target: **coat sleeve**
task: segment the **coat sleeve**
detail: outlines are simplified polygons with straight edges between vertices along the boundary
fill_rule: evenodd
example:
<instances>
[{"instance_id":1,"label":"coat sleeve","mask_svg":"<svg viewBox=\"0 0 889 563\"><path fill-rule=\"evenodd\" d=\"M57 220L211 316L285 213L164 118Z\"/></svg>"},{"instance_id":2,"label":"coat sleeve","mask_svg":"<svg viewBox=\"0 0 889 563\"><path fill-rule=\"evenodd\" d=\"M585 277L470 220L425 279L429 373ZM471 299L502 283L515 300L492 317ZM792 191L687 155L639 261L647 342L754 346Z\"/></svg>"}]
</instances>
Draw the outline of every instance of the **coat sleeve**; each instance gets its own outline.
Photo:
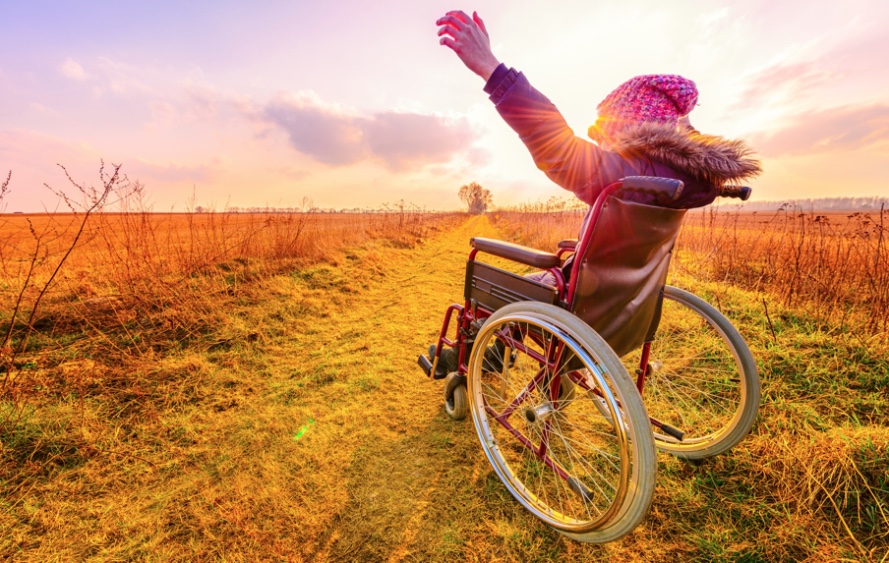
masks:
<instances>
[{"instance_id":1,"label":"coat sleeve","mask_svg":"<svg viewBox=\"0 0 889 563\"><path fill-rule=\"evenodd\" d=\"M491 76L485 88L500 115L518 135L530 152L535 163L553 182L570 191L586 203L592 204L601 190L611 182L621 179L624 175L624 161L617 153L601 150L594 144L576 136L554 104L531 85L523 74L501 64Z\"/></svg>"}]
</instances>

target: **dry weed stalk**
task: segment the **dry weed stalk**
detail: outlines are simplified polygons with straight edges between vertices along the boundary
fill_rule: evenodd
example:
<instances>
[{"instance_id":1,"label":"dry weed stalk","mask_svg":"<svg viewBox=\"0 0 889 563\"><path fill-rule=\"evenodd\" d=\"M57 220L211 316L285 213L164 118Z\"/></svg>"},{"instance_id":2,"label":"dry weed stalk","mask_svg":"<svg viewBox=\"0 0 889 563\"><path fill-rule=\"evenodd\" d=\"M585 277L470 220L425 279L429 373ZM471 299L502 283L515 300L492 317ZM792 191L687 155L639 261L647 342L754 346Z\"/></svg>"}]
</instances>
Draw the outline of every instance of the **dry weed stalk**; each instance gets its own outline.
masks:
<instances>
[{"instance_id":1,"label":"dry weed stalk","mask_svg":"<svg viewBox=\"0 0 889 563\"><path fill-rule=\"evenodd\" d=\"M223 304L244 294L244 282L287 271L320 260L338 261L343 253L372 239L385 239L398 246L416 245L436 224L454 217L429 214L403 201L379 213L333 214L318 212L306 198L299 208L258 213L216 212L191 206L188 213L155 213L146 202L144 185L121 174L118 164L107 174L103 163L100 169L101 189L78 185L62 166L74 196L48 186L68 212L10 219L18 227L1 231L0 268L5 276L0 293L10 310L0 310L4 324L0 325L0 369L3 373L0 401L0 422L4 432L19 422L25 405L47 385L67 393L66 384L73 383L82 402L84 373L78 371L78 379L51 381L42 359L50 350L59 351L76 343L69 356L87 355L109 365L126 365L168 350L189 347L199 350L252 337L248 328L234 328L224 315ZM10 174L0 188L0 198L8 192ZM27 348L32 335L41 341L32 351Z\"/></svg>"},{"instance_id":2,"label":"dry weed stalk","mask_svg":"<svg viewBox=\"0 0 889 563\"><path fill-rule=\"evenodd\" d=\"M100 168L101 190L85 187L75 182L64 167L60 165L69 181L81 193L83 203L74 202L64 191L55 190L47 185L69 208L74 220L67 225L61 234L55 232L52 220L39 233L31 220L27 220L33 246L25 268L24 279L13 301L11 312L0 349L0 366L5 371L0 391L0 397L9 397L15 408L5 409L0 420L0 432L6 434L10 423L17 424L23 413L24 402L18 400L23 386L29 383L29 378L21 378L16 359L27 350L29 339L35 329L35 322L42 303L48 292L56 285L59 275L72 253L81 242L91 215L100 211L121 180L119 172L120 165L114 165L112 173L106 175L103 162ZM58 254L51 252L50 245L62 239L66 240ZM11 171L0 191L0 195L5 195L11 175ZM43 265L48 265L47 275L38 278ZM28 300L28 294L36 292L36 297ZM74 233L71 238L65 237L72 228ZM58 255L58 260L51 261Z\"/></svg>"},{"instance_id":3,"label":"dry weed stalk","mask_svg":"<svg viewBox=\"0 0 889 563\"><path fill-rule=\"evenodd\" d=\"M501 209L490 215L493 222L505 230L509 238L532 247L546 250L555 249L558 242L563 239L576 238L585 213L585 206L578 200L570 200L563 198L552 197L544 202L527 203L510 208Z\"/></svg>"},{"instance_id":4,"label":"dry weed stalk","mask_svg":"<svg viewBox=\"0 0 889 563\"><path fill-rule=\"evenodd\" d=\"M889 250L886 221L888 212L884 207L877 213L856 212L837 217L785 208L764 219L758 213L728 212L711 209L688 221L677 244L680 253L699 271L704 271L709 279L726 281L748 289L770 293L790 307L805 306L821 319L837 321L842 327L852 314L859 316L865 329L874 334L889 331Z\"/></svg>"}]
</instances>

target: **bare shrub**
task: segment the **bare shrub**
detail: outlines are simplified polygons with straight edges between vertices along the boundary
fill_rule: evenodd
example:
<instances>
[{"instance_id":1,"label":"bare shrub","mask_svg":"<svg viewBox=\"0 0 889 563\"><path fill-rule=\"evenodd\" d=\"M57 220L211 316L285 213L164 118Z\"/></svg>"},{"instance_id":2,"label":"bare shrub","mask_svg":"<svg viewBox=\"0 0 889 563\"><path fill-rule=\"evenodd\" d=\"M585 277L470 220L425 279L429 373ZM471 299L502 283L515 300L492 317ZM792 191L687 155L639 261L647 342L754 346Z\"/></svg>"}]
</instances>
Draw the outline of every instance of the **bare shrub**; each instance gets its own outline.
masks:
<instances>
[{"instance_id":1,"label":"bare shrub","mask_svg":"<svg viewBox=\"0 0 889 563\"><path fill-rule=\"evenodd\" d=\"M6 407L0 414L0 430L4 435L10 424L17 425L24 411L25 401L21 400L22 391L32 385L30 370L23 370L17 359L27 351L31 335L35 332L38 315L45 297L58 283L62 270L74 250L90 237L87 227L90 217L101 210L122 180L119 171L120 165L114 165L111 173L106 173L103 162L99 172L102 188L86 187L74 181L62 166L66 176L79 195L80 201L74 199L65 192L55 190L47 185L64 203L70 212L69 221L56 222L54 217L37 227L30 217L25 219L30 237L23 242L24 258L17 261L3 259L3 271L7 278L19 282L16 288L14 283L3 288L9 297L10 309L5 319L0 346L0 366L3 370L3 378L0 390ZM0 196L5 195L9 188L10 172L0 191ZM14 239L14 233L6 238Z\"/></svg>"}]
</instances>

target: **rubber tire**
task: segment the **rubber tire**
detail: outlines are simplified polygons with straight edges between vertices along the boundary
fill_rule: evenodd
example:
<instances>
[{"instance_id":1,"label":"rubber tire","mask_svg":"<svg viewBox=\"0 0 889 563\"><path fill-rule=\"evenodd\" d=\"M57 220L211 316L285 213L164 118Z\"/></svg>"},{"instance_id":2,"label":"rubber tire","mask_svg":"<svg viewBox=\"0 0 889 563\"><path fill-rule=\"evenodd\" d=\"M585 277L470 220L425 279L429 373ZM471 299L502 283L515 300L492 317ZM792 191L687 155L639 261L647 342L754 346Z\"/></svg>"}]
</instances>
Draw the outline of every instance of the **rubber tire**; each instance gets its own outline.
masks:
<instances>
[{"instance_id":1,"label":"rubber tire","mask_svg":"<svg viewBox=\"0 0 889 563\"><path fill-rule=\"evenodd\" d=\"M483 449L498 476L513 496L533 514L567 537L583 542L602 543L616 540L633 530L647 514L654 493L657 465L656 452L647 414L638 392L620 360L600 336L583 321L563 309L547 304L532 302L520 302L503 307L489 318L476 338L476 344L469 361L468 383L470 394L470 411ZM500 429L487 418L482 380L485 373L482 369L483 354L477 351L485 349L500 323L511 320L533 323L545 323L562 332L564 341L582 350L596 363L598 376L607 382L613 396L610 409L624 424L625 440L620 446L629 461L621 467L621 479L625 480L624 497L608 509L598 521L579 522L571 516L561 519L562 514L548 505L541 496L529 491L536 483L523 483L504 456L517 443L522 447L517 439L508 441L509 432L502 441L493 434ZM579 409L576 404L560 409L559 413L571 418ZM534 361L529 357L521 357L515 364ZM587 393L574 392L576 396L586 397ZM604 421L613 430L613 422Z\"/></svg>"},{"instance_id":2,"label":"rubber tire","mask_svg":"<svg viewBox=\"0 0 889 563\"><path fill-rule=\"evenodd\" d=\"M445 411L452 420L459 421L465 419L469 411L466 382L466 377L456 372L450 372L445 380L444 393L444 401Z\"/></svg>"},{"instance_id":3,"label":"rubber tire","mask_svg":"<svg viewBox=\"0 0 889 563\"><path fill-rule=\"evenodd\" d=\"M688 337L699 338L708 334L713 345L724 349L707 349L708 356L699 353L700 362L708 361L714 354L723 356L724 366L734 360L733 371L726 371L725 379L731 385L724 385L727 394L725 413L712 416L716 422L696 436L693 430L680 442L652 427L657 448L685 459L703 459L728 451L748 434L756 418L761 398L760 381L756 363L744 339L728 319L706 301L689 292L666 285L663 315L653 345L649 364L654 365L670 362L677 364L695 356L681 352L692 348L696 343L682 344ZM700 378L684 379L680 370L671 377L668 367L661 376L656 373L645 382L642 395L651 416L665 422L692 419L694 415L689 410L680 408L697 394L712 403L711 397L717 396L712 389L702 390L687 384L691 381L699 382ZM686 325L671 331L671 316L682 317L685 322L699 318L693 331ZM633 370L638 367L638 353L634 353L628 361ZM686 386L676 393L676 384L686 381ZM712 366L705 366L701 372L713 373ZM671 355L682 354L681 358L674 360ZM664 378L664 385L659 385L659 377ZM678 425L683 432L689 429Z\"/></svg>"}]
</instances>

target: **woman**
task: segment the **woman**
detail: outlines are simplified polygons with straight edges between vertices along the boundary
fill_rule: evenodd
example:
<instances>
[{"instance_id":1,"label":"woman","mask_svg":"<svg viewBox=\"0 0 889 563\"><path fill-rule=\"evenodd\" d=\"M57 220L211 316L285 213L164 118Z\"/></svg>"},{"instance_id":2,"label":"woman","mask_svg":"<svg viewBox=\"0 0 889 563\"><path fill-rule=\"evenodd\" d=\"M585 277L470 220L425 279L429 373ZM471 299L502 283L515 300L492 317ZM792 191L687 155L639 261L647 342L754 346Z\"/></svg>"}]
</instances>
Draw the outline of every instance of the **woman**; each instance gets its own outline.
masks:
<instances>
[{"instance_id":1,"label":"woman","mask_svg":"<svg viewBox=\"0 0 889 563\"><path fill-rule=\"evenodd\" d=\"M667 205L672 208L685 209L707 205L717 197L723 185L742 181L761 173L760 163L742 141L701 134L691 126L688 116L697 103L698 93L695 83L678 75L645 75L632 78L615 89L597 106L598 118L587 133L595 143L576 137L556 107L519 72L502 64L492 53L488 33L482 20L475 12L471 18L462 11L451 11L437 21L440 43L452 49L466 66L486 82L484 89L502 117L519 135L538 167L553 181L591 206L605 187L628 176L653 176L682 180L684 187L679 198ZM443 349L435 377L440 378L457 369L455 349ZM633 194L629 198L638 203L654 204L653 195ZM547 271L528 276L551 285L556 281ZM590 217L589 213L581 226L581 237Z\"/></svg>"}]
</instances>

